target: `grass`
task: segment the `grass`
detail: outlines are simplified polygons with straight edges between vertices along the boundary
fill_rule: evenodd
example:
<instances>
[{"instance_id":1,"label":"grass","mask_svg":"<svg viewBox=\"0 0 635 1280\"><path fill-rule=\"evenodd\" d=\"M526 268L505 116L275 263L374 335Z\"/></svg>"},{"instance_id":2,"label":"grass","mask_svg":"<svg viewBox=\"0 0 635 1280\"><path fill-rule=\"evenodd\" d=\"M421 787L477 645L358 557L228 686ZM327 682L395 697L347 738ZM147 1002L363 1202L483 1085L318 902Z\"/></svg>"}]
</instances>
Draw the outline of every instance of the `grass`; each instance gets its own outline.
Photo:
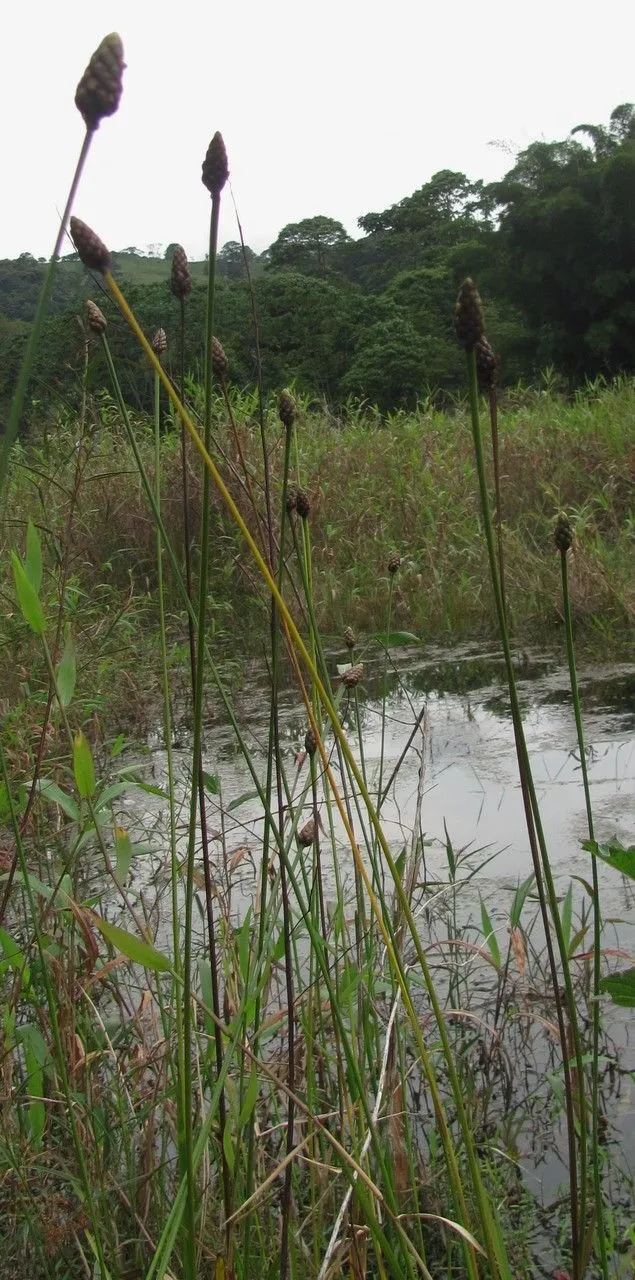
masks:
<instances>
[{"instance_id":1,"label":"grass","mask_svg":"<svg viewBox=\"0 0 635 1280\"><path fill-rule=\"evenodd\" d=\"M630 475L635 386L592 387L572 402L524 391L499 407L503 585L490 508L491 462L484 447L472 339L467 344L468 407L387 418L352 404L342 419L282 394L276 407L215 381L212 349L216 236L225 171L223 140L215 134L202 170L212 201L203 388L186 381L180 397L110 272L107 251L81 223L72 226L80 254L103 279L155 375L153 422L132 416L123 399L106 332L93 317L86 329L79 414L46 421L42 439L13 448L1 524L4 694L0 763L0 981L4 998L0 1046L0 1207L10 1228L0 1243L0 1271L14 1276L242 1280L263 1276L510 1279L556 1269L575 1280L632 1274L633 1239L624 1203L632 1190L627 1171L605 1154L602 1124L610 1090L603 1064L619 1067L597 1010L606 963L599 886L558 894L524 739L510 636L565 622L578 740L584 750L573 646L573 620L607 639L632 622ZM430 884L420 819L389 841L380 813L400 778L367 767L356 635L346 634L351 661L334 677L327 638L347 626L397 642L405 629L425 640L497 634L503 647L533 870L493 919L482 901L479 928L461 913L461 895L474 870L447 837L447 878ZM566 1169L566 1186L547 1216L522 1183L522 1149L545 1115ZM220 777L202 766L211 690L249 776L249 795L226 799ZM241 654L264 651L270 676L262 762L231 684ZM155 693L166 752L165 777L126 762L124 734ZM280 721L282 680L290 680L306 727L304 754L289 752ZM93 400L87 394L93 340L103 344L112 386ZM189 766L181 775L172 751L176 700L187 707ZM247 803L258 806L258 837L236 848L229 833ZM575 527L575 555L553 549L553 518L565 506ZM412 722L422 799L427 725ZM631 850L593 851L630 875ZM30 371L23 366L11 419L16 424ZM183 494L192 538L185 570ZM143 807L161 801L158 828ZM344 850L354 873L350 887L343 878ZM91 76L86 109L95 128Z\"/></svg>"}]
</instances>

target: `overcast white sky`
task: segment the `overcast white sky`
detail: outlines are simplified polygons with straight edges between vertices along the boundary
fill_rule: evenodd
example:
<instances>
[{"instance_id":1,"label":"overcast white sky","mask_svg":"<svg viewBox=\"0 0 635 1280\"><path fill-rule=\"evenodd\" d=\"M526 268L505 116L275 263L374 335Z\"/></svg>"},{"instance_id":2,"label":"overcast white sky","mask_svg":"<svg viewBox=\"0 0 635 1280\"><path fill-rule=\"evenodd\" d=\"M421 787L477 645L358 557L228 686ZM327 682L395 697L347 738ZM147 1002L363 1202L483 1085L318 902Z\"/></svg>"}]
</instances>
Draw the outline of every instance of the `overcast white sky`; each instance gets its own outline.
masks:
<instances>
[{"instance_id":1,"label":"overcast white sky","mask_svg":"<svg viewBox=\"0 0 635 1280\"><path fill-rule=\"evenodd\" d=\"M442 167L493 180L511 166L513 156L489 144L501 140L515 151L538 138L562 138L580 121L605 122L616 104L635 99L634 0L607 0L592 5L582 0L452 0L382 0L245 0L215 4L185 0L168 6L160 0L57 0L5 0L0 28L3 55L0 82L0 162L5 196L0 207L0 257L14 257L24 251L48 256L83 135L83 123L73 103L75 87L94 48L108 31L117 30L123 39L127 66L119 114L103 122L95 137L75 210L113 249L181 241L191 257L203 257L208 239L209 198L200 181L200 168L211 134L220 128L228 150L232 185L247 242L258 251L270 244L284 224L320 213L341 220L353 235L359 214L384 208L412 192ZM220 241L237 238L231 198L226 192Z\"/></svg>"}]
</instances>

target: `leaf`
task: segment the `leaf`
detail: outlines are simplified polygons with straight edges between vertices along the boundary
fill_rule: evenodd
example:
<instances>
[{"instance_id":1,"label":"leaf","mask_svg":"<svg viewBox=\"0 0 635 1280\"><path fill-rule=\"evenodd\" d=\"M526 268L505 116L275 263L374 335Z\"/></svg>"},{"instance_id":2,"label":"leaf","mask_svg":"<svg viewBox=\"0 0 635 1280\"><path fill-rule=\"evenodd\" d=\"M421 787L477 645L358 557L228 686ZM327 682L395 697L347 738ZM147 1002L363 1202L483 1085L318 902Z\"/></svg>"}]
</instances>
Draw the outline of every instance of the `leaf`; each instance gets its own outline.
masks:
<instances>
[{"instance_id":1,"label":"leaf","mask_svg":"<svg viewBox=\"0 0 635 1280\"><path fill-rule=\"evenodd\" d=\"M501 961L500 950L493 926L484 901L481 898L481 911L482 929L485 942L497 967L500 967Z\"/></svg>"},{"instance_id":2,"label":"leaf","mask_svg":"<svg viewBox=\"0 0 635 1280\"><path fill-rule=\"evenodd\" d=\"M223 1151L227 1165L231 1174L233 1174L235 1162L235 1154L229 1124L226 1119L223 1131Z\"/></svg>"},{"instance_id":3,"label":"leaf","mask_svg":"<svg viewBox=\"0 0 635 1280\"><path fill-rule=\"evenodd\" d=\"M72 700L74 694L76 679L76 657L75 648L71 633L68 633L63 653L59 663L56 675L56 680L60 703L64 707L68 706Z\"/></svg>"},{"instance_id":4,"label":"leaf","mask_svg":"<svg viewBox=\"0 0 635 1280\"><path fill-rule=\"evenodd\" d=\"M96 785L94 767L90 745L81 730L75 734L73 744L73 764L75 780L79 794L84 797L90 797L94 794Z\"/></svg>"},{"instance_id":5,"label":"leaf","mask_svg":"<svg viewBox=\"0 0 635 1280\"><path fill-rule=\"evenodd\" d=\"M572 917L572 884L570 881L563 905L561 916L561 921L565 947L568 952L571 935Z\"/></svg>"},{"instance_id":6,"label":"leaf","mask_svg":"<svg viewBox=\"0 0 635 1280\"><path fill-rule=\"evenodd\" d=\"M202 775L205 789L210 795L221 795L221 784L219 775L215 773L213 774L203 771Z\"/></svg>"},{"instance_id":7,"label":"leaf","mask_svg":"<svg viewBox=\"0 0 635 1280\"><path fill-rule=\"evenodd\" d=\"M33 632L38 635L42 635L45 630L45 616L37 594L18 556L13 550L11 554L16 593L22 616Z\"/></svg>"},{"instance_id":8,"label":"leaf","mask_svg":"<svg viewBox=\"0 0 635 1280\"><path fill-rule=\"evenodd\" d=\"M245 803L258 797L259 795L258 791L250 791L243 794L230 801L226 808L228 812L235 810Z\"/></svg>"},{"instance_id":9,"label":"leaf","mask_svg":"<svg viewBox=\"0 0 635 1280\"><path fill-rule=\"evenodd\" d=\"M238 936L238 947L241 975L245 984L248 983L250 955L250 943L251 925L252 907L250 906L246 914Z\"/></svg>"},{"instance_id":10,"label":"leaf","mask_svg":"<svg viewBox=\"0 0 635 1280\"><path fill-rule=\"evenodd\" d=\"M118 926L113 925L100 916L91 912L90 916L95 925L114 949L132 961L157 972L167 972L172 968L169 959L150 944L140 939Z\"/></svg>"},{"instance_id":11,"label":"leaf","mask_svg":"<svg viewBox=\"0 0 635 1280\"><path fill-rule=\"evenodd\" d=\"M635 968L610 975L600 981L600 990L609 994L614 1003L622 1007L635 1007Z\"/></svg>"},{"instance_id":12,"label":"leaf","mask_svg":"<svg viewBox=\"0 0 635 1280\"><path fill-rule=\"evenodd\" d=\"M117 798L122 794L131 789L136 784L128 781L121 782L112 784L104 788L99 794L94 803L95 810L99 811L109 806L113 800Z\"/></svg>"},{"instance_id":13,"label":"leaf","mask_svg":"<svg viewBox=\"0 0 635 1280\"><path fill-rule=\"evenodd\" d=\"M126 830L121 825L115 825L116 876L120 884L125 884L129 873L133 854L130 838Z\"/></svg>"},{"instance_id":14,"label":"leaf","mask_svg":"<svg viewBox=\"0 0 635 1280\"><path fill-rule=\"evenodd\" d=\"M393 631L385 633L374 633L367 638L376 642L387 648L397 647L407 645L420 645L420 637L408 631Z\"/></svg>"},{"instance_id":15,"label":"leaf","mask_svg":"<svg viewBox=\"0 0 635 1280\"><path fill-rule=\"evenodd\" d=\"M239 1129L242 1129L248 1122L251 1116L258 1098L259 1088L259 1084L257 1072L255 1066L252 1066L249 1080L243 1101L238 1122Z\"/></svg>"},{"instance_id":16,"label":"leaf","mask_svg":"<svg viewBox=\"0 0 635 1280\"><path fill-rule=\"evenodd\" d=\"M27 524L25 568L27 576L36 594L39 594L42 578L42 561L41 546L38 532L30 519Z\"/></svg>"},{"instance_id":17,"label":"leaf","mask_svg":"<svg viewBox=\"0 0 635 1280\"><path fill-rule=\"evenodd\" d=\"M515 892L510 912L510 923L512 928L516 928L520 923L523 908L534 882L534 873L532 873L522 884L518 886Z\"/></svg>"},{"instance_id":18,"label":"leaf","mask_svg":"<svg viewBox=\"0 0 635 1280\"><path fill-rule=\"evenodd\" d=\"M0 944L4 958L0 965L0 975L8 968L12 968L21 973L24 987L28 988L30 984L30 971L25 959L24 954L18 944L6 930L0 927Z\"/></svg>"},{"instance_id":19,"label":"leaf","mask_svg":"<svg viewBox=\"0 0 635 1280\"><path fill-rule=\"evenodd\" d=\"M46 1112L44 1103L40 1100L44 1095L44 1068L50 1061L50 1056L40 1030L33 1024L27 1023L18 1028L16 1037L24 1046L26 1077L25 1083L27 1091L36 1101L31 1102L28 1109L28 1125L33 1144L37 1149L40 1145L46 1122Z\"/></svg>"},{"instance_id":20,"label":"leaf","mask_svg":"<svg viewBox=\"0 0 635 1280\"><path fill-rule=\"evenodd\" d=\"M43 797L53 803L57 804L72 820L79 821L79 810L77 804L74 799L65 792L55 783L51 779L41 778L38 783L38 791Z\"/></svg>"},{"instance_id":21,"label":"leaf","mask_svg":"<svg viewBox=\"0 0 635 1280\"><path fill-rule=\"evenodd\" d=\"M616 839L602 845L595 841L584 841L582 847L587 851L602 859L608 865L617 871L631 879L635 880L635 846L625 847Z\"/></svg>"}]
</instances>

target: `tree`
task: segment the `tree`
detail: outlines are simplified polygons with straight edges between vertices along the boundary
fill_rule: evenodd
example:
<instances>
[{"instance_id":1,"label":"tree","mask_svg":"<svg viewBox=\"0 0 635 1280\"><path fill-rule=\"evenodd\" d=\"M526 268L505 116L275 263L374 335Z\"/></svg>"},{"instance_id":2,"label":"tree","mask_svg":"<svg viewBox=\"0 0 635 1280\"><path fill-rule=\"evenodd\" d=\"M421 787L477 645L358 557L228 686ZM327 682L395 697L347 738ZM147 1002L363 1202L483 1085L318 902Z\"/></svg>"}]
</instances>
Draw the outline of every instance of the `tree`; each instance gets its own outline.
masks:
<instances>
[{"instance_id":1,"label":"tree","mask_svg":"<svg viewBox=\"0 0 635 1280\"><path fill-rule=\"evenodd\" d=\"M327 268L335 259L337 250L351 242L351 238L341 223L323 215L319 215L300 222L289 224L283 228L269 250L269 261L272 269L288 268L308 274L326 275Z\"/></svg>"},{"instance_id":2,"label":"tree","mask_svg":"<svg viewBox=\"0 0 635 1280\"><path fill-rule=\"evenodd\" d=\"M258 257L248 245L243 248L242 243L235 241L228 241L222 247L217 256L217 268L220 275L229 280L243 280L246 275L246 261L249 265L250 271Z\"/></svg>"},{"instance_id":3,"label":"tree","mask_svg":"<svg viewBox=\"0 0 635 1280\"><path fill-rule=\"evenodd\" d=\"M369 400L384 411L398 407L413 407L426 385L426 345L405 316L394 315L391 319L381 320L361 332L350 368L342 380L342 392Z\"/></svg>"}]
</instances>

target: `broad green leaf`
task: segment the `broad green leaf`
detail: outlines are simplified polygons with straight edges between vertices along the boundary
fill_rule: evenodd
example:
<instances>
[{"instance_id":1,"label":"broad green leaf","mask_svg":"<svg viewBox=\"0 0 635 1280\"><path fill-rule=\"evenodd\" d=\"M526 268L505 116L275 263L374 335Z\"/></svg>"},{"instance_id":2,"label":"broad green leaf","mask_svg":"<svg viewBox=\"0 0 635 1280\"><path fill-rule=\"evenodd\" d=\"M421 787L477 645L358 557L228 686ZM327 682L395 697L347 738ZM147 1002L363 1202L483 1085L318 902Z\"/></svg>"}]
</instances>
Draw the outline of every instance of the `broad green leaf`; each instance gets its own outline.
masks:
<instances>
[{"instance_id":1,"label":"broad green leaf","mask_svg":"<svg viewBox=\"0 0 635 1280\"><path fill-rule=\"evenodd\" d=\"M407 645L420 645L420 637L408 631L393 631L385 633L374 633L367 638L376 642L387 648L397 647Z\"/></svg>"},{"instance_id":2,"label":"broad green leaf","mask_svg":"<svg viewBox=\"0 0 635 1280\"><path fill-rule=\"evenodd\" d=\"M198 962L198 968L202 1002L205 1007L203 1016L206 1033L209 1035L213 1034L215 1024L207 1010L213 1009L213 995L211 967L208 961L201 959Z\"/></svg>"},{"instance_id":3,"label":"broad green leaf","mask_svg":"<svg viewBox=\"0 0 635 1280\"><path fill-rule=\"evenodd\" d=\"M17 598L24 619L34 633L40 635L44 634L46 624L44 613L38 595L31 582L22 563L16 553L12 551L11 556L12 560L14 580Z\"/></svg>"},{"instance_id":4,"label":"broad green leaf","mask_svg":"<svg viewBox=\"0 0 635 1280\"><path fill-rule=\"evenodd\" d=\"M615 870L631 879L635 880L635 846L631 845L627 849L617 840L613 840L607 843L601 844L594 841L584 841L582 847L587 851L597 856Z\"/></svg>"},{"instance_id":5,"label":"broad green leaf","mask_svg":"<svg viewBox=\"0 0 635 1280\"><path fill-rule=\"evenodd\" d=\"M75 781L80 796L87 797L94 795L96 785L94 767L90 745L80 729L74 736L73 747L73 764Z\"/></svg>"},{"instance_id":6,"label":"broad green leaf","mask_svg":"<svg viewBox=\"0 0 635 1280\"><path fill-rule=\"evenodd\" d=\"M481 898L481 911L482 929L485 942L497 967L500 967L501 961L500 950L492 923L484 901Z\"/></svg>"},{"instance_id":7,"label":"broad green leaf","mask_svg":"<svg viewBox=\"0 0 635 1280\"><path fill-rule=\"evenodd\" d=\"M116 875L120 884L125 884L129 874L133 853L130 837L125 829L119 825L115 825Z\"/></svg>"},{"instance_id":8,"label":"broad green leaf","mask_svg":"<svg viewBox=\"0 0 635 1280\"><path fill-rule=\"evenodd\" d=\"M30 981L30 971L25 959L24 954L18 944L4 928L0 928L0 945L4 959L0 964L0 974L8 968L12 968L21 973L24 988L28 988Z\"/></svg>"},{"instance_id":9,"label":"broad green leaf","mask_svg":"<svg viewBox=\"0 0 635 1280\"><path fill-rule=\"evenodd\" d=\"M571 936L573 899L572 898L572 884L570 881L562 908L561 919L565 947L568 952Z\"/></svg>"},{"instance_id":10,"label":"broad green leaf","mask_svg":"<svg viewBox=\"0 0 635 1280\"><path fill-rule=\"evenodd\" d=\"M231 1174L233 1174L235 1162L235 1154L231 1134L230 1126L226 1119L223 1131L223 1151L227 1165Z\"/></svg>"},{"instance_id":11,"label":"broad green leaf","mask_svg":"<svg viewBox=\"0 0 635 1280\"><path fill-rule=\"evenodd\" d=\"M241 1109L238 1124L240 1130L248 1123L253 1111L258 1097L259 1089L258 1075L255 1066L252 1065L250 1076Z\"/></svg>"},{"instance_id":12,"label":"broad green leaf","mask_svg":"<svg viewBox=\"0 0 635 1280\"><path fill-rule=\"evenodd\" d=\"M60 703L64 707L68 706L72 700L74 694L76 679L76 657L75 648L71 633L69 631L56 674L56 680Z\"/></svg>"},{"instance_id":13,"label":"broad green leaf","mask_svg":"<svg viewBox=\"0 0 635 1280\"><path fill-rule=\"evenodd\" d=\"M34 1024L23 1024L17 1030L17 1038L24 1046L26 1077L25 1083L27 1092L38 1101L31 1101L28 1110L28 1125L32 1142L37 1149L40 1145L46 1122L46 1112L44 1103L40 1100L44 1095L44 1068L51 1059L40 1031Z\"/></svg>"},{"instance_id":14,"label":"broad green leaf","mask_svg":"<svg viewBox=\"0 0 635 1280\"><path fill-rule=\"evenodd\" d=\"M238 948L240 964L240 969L244 984L247 984L249 973L250 947L251 923L252 909L250 905L239 933L238 942Z\"/></svg>"},{"instance_id":15,"label":"broad green leaf","mask_svg":"<svg viewBox=\"0 0 635 1280\"><path fill-rule=\"evenodd\" d=\"M203 771L203 779L205 790L212 795L219 795L221 792L221 784L219 775L215 773L211 775L209 772Z\"/></svg>"},{"instance_id":16,"label":"broad green leaf","mask_svg":"<svg viewBox=\"0 0 635 1280\"><path fill-rule=\"evenodd\" d=\"M242 794L231 801L227 806L227 811L233 811L249 801L258 798L258 791L251 791Z\"/></svg>"},{"instance_id":17,"label":"broad green leaf","mask_svg":"<svg viewBox=\"0 0 635 1280\"><path fill-rule=\"evenodd\" d=\"M43 797L53 803L57 804L66 813L68 817L75 821L79 821L79 810L75 800L65 792L55 783L51 779L41 778L38 783L38 791Z\"/></svg>"},{"instance_id":18,"label":"broad green leaf","mask_svg":"<svg viewBox=\"0 0 635 1280\"><path fill-rule=\"evenodd\" d=\"M29 580L36 594L39 594L42 578L42 561L41 546L38 532L30 519L27 524L26 545L26 554L24 566Z\"/></svg>"},{"instance_id":19,"label":"broad green leaf","mask_svg":"<svg viewBox=\"0 0 635 1280\"><path fill-rule=\"evenodd\" d=\"M171 967L169 959L150 944L140 939L123 929L110 923L96 913L91 913L92 921L112 947L127 958L149 969L159 972L168 972Z\"/></svg>"},{"instance_id":20,"label":"broad green leaf","mask_svg":"<svg viewBox=\"0 0 635 1280\"><path fill-rule=\"evenodd\" d=\"M614 1002L623 1007L635 1007L635 967L621 972L610 975L601 980L600 989L609 994Z\"/></svg>"},{"instance_id":21,"label":"broad green leaf","mask_svg":"<svg viewBox=\"0 0 635 1280\"><path fill-rule=\"evenodd\" d=\"M130 781L123 781L118 783L114 783L104 788L95 800L94 805L96 811L100 811L109 806L113 800L128 791L137 784Z\"/></svg>"},{"instance_id":22,"label":"broad green leaf","mask_svg":"<svg viewBox=\"0 0 635 1280\"><path fill-rule=\"evenodd\" d=\"M534 882L534 872L516 889L514 896L510 912L510 923L512 928L517 928L520 922L525 902L530 892Z\"/></svg>"}]
</instances>

